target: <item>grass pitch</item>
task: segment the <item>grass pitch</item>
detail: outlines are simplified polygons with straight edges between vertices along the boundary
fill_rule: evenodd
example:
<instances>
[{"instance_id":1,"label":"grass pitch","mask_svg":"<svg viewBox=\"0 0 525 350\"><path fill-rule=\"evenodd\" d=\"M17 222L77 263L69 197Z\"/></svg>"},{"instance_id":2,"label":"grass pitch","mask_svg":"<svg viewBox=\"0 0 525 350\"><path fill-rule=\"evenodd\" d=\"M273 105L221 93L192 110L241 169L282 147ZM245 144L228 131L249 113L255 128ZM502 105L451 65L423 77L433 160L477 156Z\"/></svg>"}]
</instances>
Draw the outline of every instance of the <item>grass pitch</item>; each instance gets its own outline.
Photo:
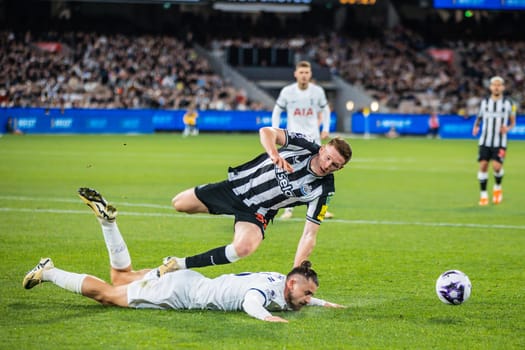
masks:
<instances>
[{"instance_id":1,"label":"grass pitch","mask_svg":"<svg viewBox=\"0 0 525 350\"><path fill-rule=\"evenodd\" d=\"M98 222L76 194L77 187L94 187L119 208L119 226L126 240L136 268L154 267L167 255L191 255L232 241L232 218L226 217L176 214L170 207L170 199L178 192L195 185L225 179L228 166L240 164L262 151L256 134L204 134L194 138L182 138L179 133L141 136L5 136L0 139L0 328L2 349L140 349L145 348L238 349L521 349L525 348L525 274L524 263L525 227L525 142L511 142L505 166L504 201L500 206L478 207L477 148L475 140L381 139L350 139L355 157L345 169L336 174L336 194L329 209L337 216L321 226L316 249L310 258L320 277L319 297L349 306L343 311L312 307L298 313L282 313L290 324L271 324L252 319L242 312L132 310L106 307L47 283L28 291L21 287L22 277L44 256L51 256L58 267L109 279L108 259ZM238 263L198 270L211 277L224 273L248 271L279 271L285 273L291 268L296 247L304 222L304 208L299 208L291 221L276 220L268 227L266 239L256 253ZM473 283L472 297L462 306L448 306L439 301L434 290L435 279L446 269L462 269Z\"/></svg>"}]
</instances>

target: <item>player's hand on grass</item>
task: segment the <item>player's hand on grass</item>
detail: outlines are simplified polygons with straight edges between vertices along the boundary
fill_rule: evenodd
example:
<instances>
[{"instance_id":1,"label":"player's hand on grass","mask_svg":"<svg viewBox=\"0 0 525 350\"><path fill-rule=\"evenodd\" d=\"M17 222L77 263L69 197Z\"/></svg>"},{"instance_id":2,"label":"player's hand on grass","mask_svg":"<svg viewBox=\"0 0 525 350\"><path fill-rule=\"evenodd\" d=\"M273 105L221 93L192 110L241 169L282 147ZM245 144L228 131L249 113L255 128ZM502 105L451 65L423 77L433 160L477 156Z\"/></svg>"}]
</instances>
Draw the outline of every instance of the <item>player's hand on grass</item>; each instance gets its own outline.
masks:
<instances>
[{"instance_id":1,"label":"player's hand on grass","mask_svg":"<svg viewBox=\"0 0 525 350\"><path fill-rule=\"evenodd\" d=\"M323 306L323 307L334 308L346 308L346 306L337 304L336 303L326 302L325 303Z\"/></svg>"},{"instance_id":2,"label":"player's hand on grass","mask_svg":"<svg viewBox=\"0 0 525 350\"><path fill-rule=\"evenodd\" d=\"M289 321L278 316L273 316L273 315L271 316L266 316L268 317L264 318L264 321L271 322L277 322L288 323Z\"/></svg>"}]
</instances>

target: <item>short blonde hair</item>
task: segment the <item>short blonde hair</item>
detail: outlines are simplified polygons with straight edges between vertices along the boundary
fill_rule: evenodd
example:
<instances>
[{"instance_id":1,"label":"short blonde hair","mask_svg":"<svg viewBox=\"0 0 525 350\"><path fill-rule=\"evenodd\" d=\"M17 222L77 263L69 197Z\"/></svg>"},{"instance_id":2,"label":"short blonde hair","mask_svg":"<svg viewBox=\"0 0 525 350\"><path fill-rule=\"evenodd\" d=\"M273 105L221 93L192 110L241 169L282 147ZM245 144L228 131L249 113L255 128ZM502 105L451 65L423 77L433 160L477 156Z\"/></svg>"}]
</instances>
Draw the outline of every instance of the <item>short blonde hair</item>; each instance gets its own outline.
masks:
<instances>
[{"instance_id":1,"label":"short blonde hair","mask_svg":"<svg viewBox=\"0 0 525 350\"><path fill-rule=\"evenodd\" d=\"M310 68L311 70L311 64L307 61L299 61L296 65L296 69L303 68Z\"/></svg>"},{"instance_id":2,"label":"short blonde hair","mask_svg":"<svg viewBox=\"0 0 525 350\"><path fill-rule=\"evenodd\" d=\"M502 84L504 84L504 79L500 76L495 76L490 79L490 83L492 84L498 81Z\"/></svg>"}]
</instances>

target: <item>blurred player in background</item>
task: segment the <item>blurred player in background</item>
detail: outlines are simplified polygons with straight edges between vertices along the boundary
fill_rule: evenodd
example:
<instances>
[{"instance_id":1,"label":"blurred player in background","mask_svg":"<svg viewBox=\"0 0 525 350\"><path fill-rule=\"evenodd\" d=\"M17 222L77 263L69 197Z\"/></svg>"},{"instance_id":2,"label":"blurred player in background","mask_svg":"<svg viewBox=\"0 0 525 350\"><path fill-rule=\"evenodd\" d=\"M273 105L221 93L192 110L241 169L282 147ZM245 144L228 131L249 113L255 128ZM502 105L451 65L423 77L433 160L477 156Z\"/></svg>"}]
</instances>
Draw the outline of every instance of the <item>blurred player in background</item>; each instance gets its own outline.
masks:
<instances>
[{"instance_id":1,"label":"blurred player in background","mask_svg":"<svg viewBox=\"0 0 525 350\"><path fill-rule=\"evenodd\" d=\"M484 206L489 204L487 189L489 161L491 161L494 175L495 183L493 189L493 196L492 200L494 204L498 204L502 202L503 195L502 186L502 181L504 173L503 166L504 159L506 155L508 131L512 129L515 125L516 119L516 107L511 100L503 95L505 89L503 77L495 76L490 79L490 86L491 96L482 100L476 121L475 121L472 132L473 136L477 136L480 128L480 124L482 124L482 130L479 139L479 151L478 155L479 167L478 178L480 185L480 196L479 205Z\"/></svg>"},{"instance_id":2,"label":"blurred player in background","mask_svg":"<svg viewBox=\"0 0 525 350\"><path fill-rule=\"evenodd\" d=\"M198 135L198 129L197 125L198 113L195 107L196 106L190 105L186 112L183 116L183 122L185 126L185 128L183 132L183 136L188 136L190 135L194 136Z\"/></svg>"},{"instance_id":3,"label":"blurred player in background","mask_svg":"<svg viewBox=\"0 0 525 350\"><path fill-rule=\"evenodd\" d=\"M286 110L287 116L287 122L286 129L306 135L313 139L317 144L321 145L321 140L327 139L329 135L330 121L330 110L324 89L320 86L311 83L312 75L312 71L310 63L306 61L301 61L296 64L294 75L296 83L285 86L281 91L274 107L272 115L272 127L279 128L281 120L281 113ZM280 218L288 219L293 216L293 208L286 208ZM329 212L325 212L325 218L332 218L333 214Z\"/></svg>"},{"instance_id":4,"label":"blurred player in background","mask_svg":"<svg viewBox=\"0 0 525 350\"><path fill-rule=\"evenodd\" d=\"M230 311L243 310L252 317L269 322L289 322L285 319L272 315L269 311L286 311L299 310L306 305L330 307L343 307L339 305L312 297L319 286L318 278L309 261L305 261L286 275L274 272L229 274L210 279L195 271L189 270L181 270L159 276L158 269L132 270L131 258L126 244L116 223L117 210L106 201L97 191L87 188L79 188L79 195L86 204L92 208L102 228L103 235L109 255L111 271L111 285L94 276L69 272L55 267L51 258L44 258L30 271L25 276L22 283L25 289L30 289L43 282L51 282L62 288L95 300L101 304L132 308L167 309L204 309Z\"/></svg>"}]
</instances>

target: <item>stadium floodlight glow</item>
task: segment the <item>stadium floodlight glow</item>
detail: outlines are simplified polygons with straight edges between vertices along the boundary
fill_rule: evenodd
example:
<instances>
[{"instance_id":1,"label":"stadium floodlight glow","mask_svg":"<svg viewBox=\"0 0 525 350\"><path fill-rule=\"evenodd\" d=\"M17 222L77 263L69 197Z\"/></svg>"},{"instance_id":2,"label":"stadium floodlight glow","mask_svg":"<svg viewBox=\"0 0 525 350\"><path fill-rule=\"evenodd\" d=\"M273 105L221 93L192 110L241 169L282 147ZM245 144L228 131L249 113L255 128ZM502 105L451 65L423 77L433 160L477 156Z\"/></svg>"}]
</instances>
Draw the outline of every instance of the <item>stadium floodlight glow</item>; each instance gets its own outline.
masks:
<instances>
[{"instance_id":1,"label":"stadium floodlight glow","mask_svg":"<svg viewBox=\"0 0 525 350\"><path fill-rule=\"evenodd\" d=\"M377 112L379 109L379 103L376 101L372 101L370 105L370 110L373 112Z\"/></svg>"},{"instance_id":2,"label":"stadium floodlight glow","mask_svg":"<svg viewBox=\"0 0 525 350\"><path fill-rule=\"evenodd\" d=\"M353 101L352 100L348 100L350 101L347 101L346 106L347 111L352 111L354 109L355 105Z\"/></svg>"}]
</instances>

